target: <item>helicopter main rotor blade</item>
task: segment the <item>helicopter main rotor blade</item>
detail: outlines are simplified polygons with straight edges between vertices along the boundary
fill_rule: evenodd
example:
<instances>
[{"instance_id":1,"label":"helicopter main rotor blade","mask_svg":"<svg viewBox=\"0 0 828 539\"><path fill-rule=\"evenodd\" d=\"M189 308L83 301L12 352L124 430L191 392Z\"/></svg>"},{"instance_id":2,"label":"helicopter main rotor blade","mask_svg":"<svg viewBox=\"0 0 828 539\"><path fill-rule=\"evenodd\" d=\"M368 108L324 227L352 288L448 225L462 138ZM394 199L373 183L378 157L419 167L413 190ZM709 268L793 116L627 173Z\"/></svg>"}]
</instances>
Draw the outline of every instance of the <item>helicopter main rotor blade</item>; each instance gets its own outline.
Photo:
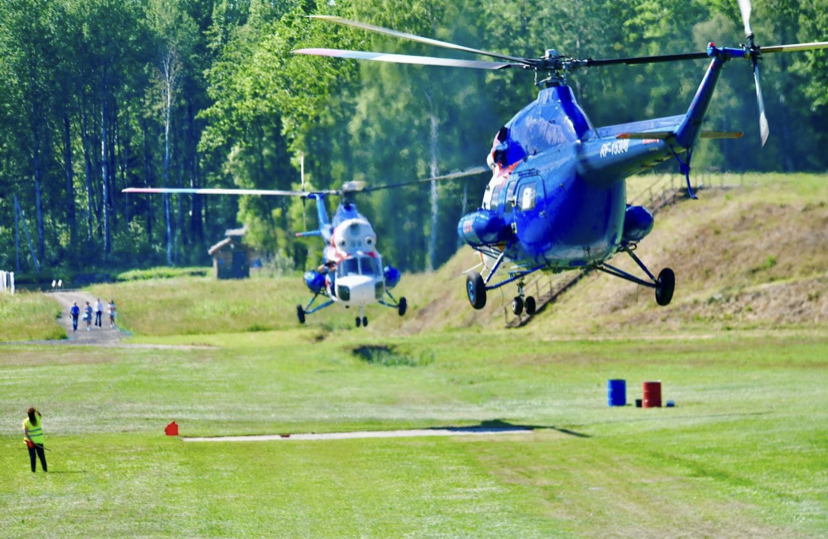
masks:
<instances>
[{"instance_id":1,"label":"helicopter main rotor blade","mask_svg":"<svg viewBox=\"0 0 828 539\"><path fill-rule=\"evenodd\" d=\"M477 61L442 58L382 53L319 48L292 50L294 54L311 55L377 61L381 62L405 64L468 68L490 70L495 70L513 67L522 67L523 64L500 62Z\"/></svg>"},{"instance_id":2,"label":"helicopter main rotor blade","mask_svg":"<svg viewBox=\"0 0 828 539\"><path fill-rule=\"evenodd\" d=\"M710 58L706 52L698 52L694 53L684 53L665 55L605 59L589 59L583 60L586 67L593 67L622 64L631 65L650 63L668 62ZM756 47L763 54L783 52L797 52L802 51L824 49L828 48L828 42L813 42L811 43L801 43L763 47Z\"/></svg>"},{"instance_id":3,"label":"helicopter main rotor blade","mask_svg":"<svg viewBox=\"0 0 828 539\"><path fill-rule=\"evenodd\" d=\"M358 28L372 32L391 36L412 41L439 47L482 55L527 65L529 65L527 59L463 46L451 43L397 31L357 21L350 20L335 16L321 15L311 15L310 18L322 20L346 26Z\"/></svg>"},{"instance_id":4,"label":"helicopter main rotor blade","mask_svg":"<svg viewBox=\"0 0 828 539\"><path fill-rule=\"evenodd\" d=\"M750 0L738 0L738 3L742 17L744 25L746 37L753 33L750 26L751 4Z\"/></svg>"},{"instance_id":5,"label":"helicopter main rotor blade","mask_svg":"<svg viewBox=\"0 0 828 539\"><path fill-rule=\"evenodd\" d=\"M783 45L765 47L763 46L758 48L762 54L784 52L793 52L823 49L828 48L828 42L813 42L811 43L802 43Z\"/></svg>"},{"instance_id":6,"label":"helicopter main rotor blade","mask_svg":"<svg viewBox=\"0 0 828 539\"><path fill-rule=\"evenodd\" d=\"M685 53L662 55L604 59L588 59L584 60L586 67L595 67L620 64L631 65L666 62L681 61L699 59L705 59L709 58L707 52L697 52L693 53Z\"/></svg>"},{"instance_id":7,"label":"helicopter main rotor blade","mask_svg":"<svg viewBox=\"0 0 828 539\"><path fill-rule=\"evenodd\" d=\"M338 194L338 191L328 190L312 191L295 191L248 189L222 188L127 188L122 190L123 193L162 194L187 194L210 195L245 195L268 196L282 196L307 197L312 194Z\"/></svg>"},{"instance_id":8,"label":"helicopter main rotor blade","mask_svg":"<svg viewBox=\"0 0 828 539\"><path fill-rule=\"evenodd\" d=\"M369 187L360 190L359 192L369 192L402 187L415 184L428 183L434 181L447 181L459 179L470 176L477 175L492 171L487 167L480 166L462 171L455 172L439 176L408 181Z\"/></svg>"}]
</instances>

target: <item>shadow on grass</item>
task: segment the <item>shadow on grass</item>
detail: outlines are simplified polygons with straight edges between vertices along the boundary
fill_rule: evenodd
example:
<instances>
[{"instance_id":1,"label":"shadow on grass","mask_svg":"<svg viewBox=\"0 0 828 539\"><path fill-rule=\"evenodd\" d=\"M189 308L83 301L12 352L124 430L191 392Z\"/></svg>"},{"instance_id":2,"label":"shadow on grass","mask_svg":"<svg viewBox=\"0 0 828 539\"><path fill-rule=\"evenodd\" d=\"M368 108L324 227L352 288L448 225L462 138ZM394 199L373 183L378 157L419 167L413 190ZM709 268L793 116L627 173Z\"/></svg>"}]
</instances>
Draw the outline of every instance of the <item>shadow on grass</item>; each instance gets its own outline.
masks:
<instances>
[{"instance_id":1,"label":"shadow on grass","mask_svg":"<svg viewBox=\"0 0 828 539\"><path fill-rule=\"evenodd\" d=\"M450 426L438 427L432 427L428 430L447 430L455 432L468 432L483 433L487 432L500 433L512 431L517 432L523 432L537 430L554 430L564 434L581 438L590 438L591 436L587 434L574 431L569 429L547 425L515 424L505 421L497 419L481 421L479 425L459 427Z\"/></svg>"},{"instance_id":2,"label":"shadow on grass","mask_svg":"<svg viewBox=\"0 0 828 539\"><path fill-rule=\"evenodd\" d=\"M53 474L83 474L88 473L88 472L84 470L74 471L65 471L60 470L56 471L51 471L46 473Z\"/></svg>"}]
</instances>

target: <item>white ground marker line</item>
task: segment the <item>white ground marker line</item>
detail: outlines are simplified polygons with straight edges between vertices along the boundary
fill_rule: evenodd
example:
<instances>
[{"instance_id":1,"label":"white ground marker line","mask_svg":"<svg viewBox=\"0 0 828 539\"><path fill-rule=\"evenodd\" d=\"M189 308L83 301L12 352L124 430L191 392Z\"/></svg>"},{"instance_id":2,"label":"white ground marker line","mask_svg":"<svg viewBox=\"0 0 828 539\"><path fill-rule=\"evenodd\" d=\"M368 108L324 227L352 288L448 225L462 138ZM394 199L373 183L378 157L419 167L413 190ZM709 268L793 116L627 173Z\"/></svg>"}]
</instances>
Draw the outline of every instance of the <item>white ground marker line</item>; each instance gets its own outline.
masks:
<instances>
[{"instance_id":1,"label":"white ground marker line","mask_svg":"<svg viewBox=\"0 0 828 539\"><path fill-rule=\"evenodd\" d=\"M534 429L526 428L458 428L456 429L423 429L380 431L366 431L331 433L317 433L274 435L209 437L185 437L181 439L185 442L244 442L267 441L314 440L330 440L380 438L429 437L442 436L472 436L518 434L532 433Z\"/></svg>"}]
</instances>

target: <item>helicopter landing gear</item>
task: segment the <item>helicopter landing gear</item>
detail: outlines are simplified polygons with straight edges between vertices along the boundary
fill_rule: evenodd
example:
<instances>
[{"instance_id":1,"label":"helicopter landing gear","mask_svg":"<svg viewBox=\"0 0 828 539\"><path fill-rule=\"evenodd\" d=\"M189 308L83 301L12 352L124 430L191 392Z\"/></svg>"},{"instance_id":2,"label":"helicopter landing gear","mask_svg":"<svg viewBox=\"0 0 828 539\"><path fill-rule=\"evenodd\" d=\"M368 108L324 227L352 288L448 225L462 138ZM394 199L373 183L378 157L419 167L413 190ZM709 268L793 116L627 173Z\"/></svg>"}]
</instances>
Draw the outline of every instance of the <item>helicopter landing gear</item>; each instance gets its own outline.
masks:
<instances>
[{"instance_id":1,"label":"helicopter landing gear","mask_svg":"<svg viewBox=\"0 0 828 539\"><path fill-rule=\"evenodd\" d=\"M524 299L520 296L516 296L513 300L511 306L513 312L516 316L520 316L523 312L524 308Z\"/></svg>"},{"instance_id":2,"label":"helicopter landing gear","mask_svg":"<svg viewBox=\"0 0 828 539\"><path fill-rule=\"evenodd\" d=\"M536 301L534 297L530 296L524 296L523 286L524 284L522 280L518 284L518 296L515 297L512 302L512 311L516 316L520 316L525 311L528 316L532 316L536 311Z\"/></svg>"},{"instance_id":3,"label":"helicopter landing gear","mask_svg":"<svg viewBox=\"0 0 828 539\"><path fill-rule=\"evenodd\" d=\"M364 306L360 306L360 310L359 315L355 319L356 327L359 328L360 326L367 327L368 325L368 319L366 315L365 316L365 311Z\"/></svg>"},{"instance_id":4,"label":"helicopter landing gear","mask_svg":"<svg viewBox=\"0 0 828 539\"><path fill-rule=\"evenodd\" d=\"M467 277L466 289L468 298L470 303L474 309L479 310L485 307L487 298L486 289L486 285L481 274L473 270Z\"/></svg>"},{"instance_id":5,"label":"helicopter landing gear","mask_svg":"<svg viewBox=\"0 0 828 539\"><path fill-rule=\"evenodd\" d=\"M399 316L404 316L407 311L407 301L405 297L401 297L398 301L386 288L385 294L390 300L379 299L379 303L387 307L393 308L397 310ZM367 319L366 321L364 325L367 325Z\"/></svg>"},{"instance_id":6,"label":"helicopter landing gear","mask_svg":"<svg viewBox=\"0 0 828 539\"><path fill-rule=\"evenodd\" d=\"M624 271L605 263L596 266L597 269L613 276L621 278L639 285L654 288L657 304L663 306L669 305L673 296L675 285L675 276L673 270L669 268L664 268L659 274L657 280L653 275L633 252L634 245L624 245L620 250L625 252L630 255L637 264L646 274L650 280L645 280L634 276Z\"/></svg>"},{"instance_id":7,"label":"helicopter landing gear","mask_svg":"<svg viewBox=\"0 0 828 539\"><path fill-rule=\"evenodd\" d=\"M296 308L297 316L300 324L304 324L305 322L305 312L302 306L297 304Z\"/></svg>"},{"instance_id":8,"label":"helicopter landing gear","mask_svg":"<svg viewBox=\"0 0 828 539\"><path fill-rule=\"evenodd\" d=\"M675 283L675 276L673 270L669 268L664 268L659 274L655 290L656 300L658 305L665 306L671 302L674 291Z\"/></svg>"},{"instance_id":9,"label":"helicopter landing gear","mask_svg":"<svg viewBox=\"0 0 828 539\"><path fill-rule=\"evenodd\" d=\"M536 302L534 297L529 296L525 299L524 303L526 314L530 316L534 315L536 311Z\"/></svg>"}]
</instances>

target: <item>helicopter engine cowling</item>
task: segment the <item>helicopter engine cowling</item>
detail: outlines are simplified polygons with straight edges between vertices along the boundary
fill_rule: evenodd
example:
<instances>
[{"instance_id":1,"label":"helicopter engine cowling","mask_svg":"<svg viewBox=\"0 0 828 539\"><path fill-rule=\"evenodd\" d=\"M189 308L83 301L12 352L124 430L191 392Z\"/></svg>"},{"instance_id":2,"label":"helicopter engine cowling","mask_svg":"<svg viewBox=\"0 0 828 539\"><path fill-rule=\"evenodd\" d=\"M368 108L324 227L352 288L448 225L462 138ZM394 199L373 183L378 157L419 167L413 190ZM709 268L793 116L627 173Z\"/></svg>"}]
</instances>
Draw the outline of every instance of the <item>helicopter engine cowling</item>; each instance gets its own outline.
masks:
<instances>
[{"instance_id":1,"label":"helicopter engine cowling","mask_svg":"<svg viewBox=\"0 0 828 539\"><path fill-rule=\"evenodd\" d=\"M389 265L384 268L383 274L384 272L385 288L387 289L391 289L395 287L401 280L401 272L396 268Z\"/></svg>"},{"instance_id":2,"label":"helicopter engine cowling","mask_svg":"<svg viewBox=\"0 0 828 539\"><path fill-rule=\"evenodd\" d=\"M457 227L458 235L468 244L472 246L491 245L501 243L507 241L513 233L510 225L495 211L481 209L473 213L463 216L459 222Z\"/></svg>"},{"instance_id":3,"label":"helicopter engine cowling","mask_svg":"<svg viewBox=\"0 0 828 539\"><path fill-rule=\"evenodd\" d=\"M650 233L654 225L654 218L651 212L642 206L627 206L625 213L622 241L626 243L633 242L637 242L641 240Z\"/></svg>"},{"instance_id":4,"label":"helicopter engine cowling","mask_svg":"<svg viewBox=\"0 0 828 539\"><path fill-rule=\"evenodd\" d=\"M317 271L311 270L304 273L304 280L307 287L315 294L319 293L325 288L326 284L326 278L324 274Z\"/></svg>"}]
</instances>

